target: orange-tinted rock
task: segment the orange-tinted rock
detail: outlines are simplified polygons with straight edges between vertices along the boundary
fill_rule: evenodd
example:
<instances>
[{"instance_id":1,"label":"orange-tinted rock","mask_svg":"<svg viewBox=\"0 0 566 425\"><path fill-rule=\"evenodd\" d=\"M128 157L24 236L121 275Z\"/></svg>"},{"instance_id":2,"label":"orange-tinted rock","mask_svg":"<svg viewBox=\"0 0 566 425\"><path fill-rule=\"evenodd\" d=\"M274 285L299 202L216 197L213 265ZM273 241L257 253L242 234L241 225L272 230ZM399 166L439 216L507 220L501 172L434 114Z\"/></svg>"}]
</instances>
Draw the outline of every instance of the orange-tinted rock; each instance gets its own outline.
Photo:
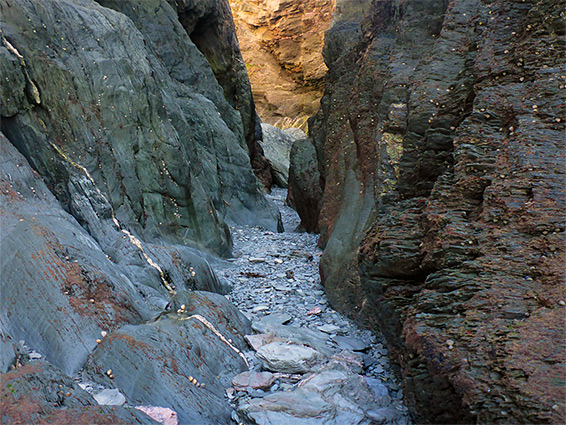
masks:
<instances>
[{"instance_id":1,"label":"orange-tinted rock","mask_svg":"<svg viewBox=\"0 0 566 425\"><path fill-rule=\"evenodd\" d=\"M246 390L247 388L258 389L265 389L270 387L275 382L276 376L269 372L260 372L248 371L237 375L232 379L232 384L236 390Z\"/></svg>"},{"instance_id":2,"label":"orange-tinted rock","mask_svg":"<svg viewBox=\"0 0 566 425\"><path fill-rule=\"evenodd\" d=\"M305 129L307 118L316 112L322 92L322 80L327 69L322 56L324 37L324 31L329 27L334 7L334 0L263 0L241 1L231 0L231 5L236 23L242 53L249 75L258 112L264 122L281 127L299 127Z\"/></svg>"}]
</instances>

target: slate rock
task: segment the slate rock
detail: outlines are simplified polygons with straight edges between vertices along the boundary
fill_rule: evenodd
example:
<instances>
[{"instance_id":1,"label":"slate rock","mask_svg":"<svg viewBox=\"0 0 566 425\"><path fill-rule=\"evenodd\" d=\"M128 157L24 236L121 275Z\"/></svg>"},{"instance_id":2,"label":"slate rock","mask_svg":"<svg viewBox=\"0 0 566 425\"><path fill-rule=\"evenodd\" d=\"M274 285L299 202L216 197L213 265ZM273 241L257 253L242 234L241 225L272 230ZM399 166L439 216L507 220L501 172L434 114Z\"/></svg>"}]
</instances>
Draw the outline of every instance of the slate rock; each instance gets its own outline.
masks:
<instances>
[{"instance_id":1,"label":"slate rock","mask_svg":"<svg viewBox=\"0 0 566 425\"><path fill-rule=\"evenodd\" d=\"M289 191L287 201L297 212L301 218L301 224L307 232L311 232L318 233L319 229L318 222L318 217L322 204L322 196L321 179L316 151L314 146L310 139L296 141L292 146L290 154L290 164L288 184Z\"/></svg>"},{"instance_id":2,"label":"slate rock","mask_svg":"<svg viewBox=\"0 0 566 425\"><path fill-rule=\"evenodd\" d=\"M0 264L2 303L0 314L0 324L14 339L26 341L29 346L45 355L46 359L71 375L83 366L101 331L109 331L127 323L138 323L150 317L150 310L141 293L133 282L125 276L105 254L95 240L60 205L37 174L11 143L0 132L0 155L2 162L0 177L3 189L0 193L2 207L5 212L0 217L3 260Z\"/></svg>"},{"instance_id":3,"label":"slate rock","mask_svg":"<svg viewBox=\"0 0 566 425\"><path fill-rule=\"evenodd\" d=\"M332 339L343 349L354 351L363 351L369 348L369 345L362 340L363 339L347 336L338 335Z\"/></svg>"},{"instance_id":4,"label":"slate rock","mask_svg":"<svg viewBox=\"0 0 566 425\"><path fill-rule=\"evenodd\" d=\"M237 390L246 390L247 388L256 389L265 389L269 388L273 384L277 377L273 374L268 372L261 372L249 371L236 375L232 380L232 386Z\"/></svg>"},{"instance_id":5,"label":"slate rock","mask_svg":"<svg viewBox=\"0 0 566 425\"><path fill-rule=\"evenodd\" d=\"M309 347L292 343L272 342L259 348L256 355L266 369L276 372L289 373L305 373L312 370L318 364L325 360L324 355Z\"/></svg>"},{"instance_id":6,"label":"slate rock","mask_svg":"<svg viewBox=\"0 0 566 425\"><path fill-rule=\"evenodd\" d=\"M8 67L6 77L36 88L41 100L51 106L51 115L40 118L34 108L38 101L34 97L2 95L2 101L11 115L2 119L2 130L53 188L58 199L66 206L81 182L76 176L86 170L121 222L131 227L141 240L165 241L177 245L203 246L221 255L230 255L231 244L227 222L261 225L274 231L281 228L279 214L263 197L250 163L250 146L255 149L255 113L243 62L239 66L236 39L227 2L208 2L205 15L213 20L204 27L218 34L199 46L204 50L214 44L213 56L231 50L230 57L217 57L216 66L228 60L233 65L214 70L189 36L195 28L184 28L180 20L190 21L192 1L174 8L164 0L146 1L134 10L124 2L108 2L108 8L89 0L73 2L18 0L3 7L2 20L3 32L24 59L26 68ZM222 73L231 74L228 80L238 94L241 104L231 106L217 80L223 80ZM41 50L55 60L45 62L33 53ZM83 40L78 49L68 40ZM17 57L16 53L4 50L4 55ZM230 48L221 48L222 43L231 43ZM76 79L84 80L84 84L75 84ZM215 21L213 15L225 17ZM193 15L194 25L200 18ZM33 32L37 24L42 30Z\"/></svg>"},{"instance_id":7,"label":"slate rock","mask_svg":"<svg viewBox=\"0 0 566 425\"><path fill-rule=\"evenodd\" d=\"M563 158L565 128L563 97L564 56L560 49L542 51L532 46L551 45L564 36L563 7L554 1L523 3L523 7L506 7L507 3L455 2L369 2L359 18L335 16L335 23L325 35L326 89L318 114L309 121L309 135L315 148L323 191L322 206L313 204L309 211L297 210L305 221L317 216L321 246L326 247L320 266L322 280L332 304L383 331L391 347L404 347L391 352L407 378L405 392L419 422L566 422L564 395L562 380L566 349L560 339L566 330L559 301L564 299L564 169L555 165ZM497 335L496 342L485 339L484 335Z\"/></svg>"},{"instance_id":8,"label":"slate rock","mask_svg":"<svg viewBox=\"0 0 566 425\"><path fill-rule=\"evenodd\" d=\"M128 325L108 335L93 353L85 368L91 380L116 387L125 395L130 404L155 405L170 408L178 413L179 423L190 423L209 424L224 423L229 420L231 409L224 399L224 388L229 386L234 375L248 368L243 359L227 341L228 337L224 336L225 342L212 330L196 318L181 320L168 317L164 317L156 322L136 326ZM112 380L108 375L108 370L113 376Z\"/></svg>"},{"instance_id":9,"label":"slate rock","mask_svg":"<svg viewBox=\"0 0 566 425\"><path fill-rule=\"evenodd\" d=\"M330 334L335 333L341 329L340 327L332 324L324 324L326 325L319 326L317 329L328 334Z\"/></svg>"},{"instance_id":10,"label":"slate rock","mask_svg":"<svg viewBox=\"0 0 566 425\"><path fill-rule=\"evenodd\" d=\"M133 408L116 406L99 406L91 395L84 391L70 378L64 374L60 370L46 362L40 361L34 361L21 367L4 374L0 375L0 408L2 412L2 422L8 424L15 423L95 424L109 424L154 425L159 424L145 414Z\"/></svg>"},{"instance_id":11,"label":"slate rock","mask_svg":"<svg viewBox=\"0 0 566 425\"><path fill-rule=\"evenodd\" d=\"M252 349L256 351L263 346L268 344L272 342L288 342L285 339L274 336L274 334L255 334L253 335L246 335L245 338L247 342Z\"/></svg>"},{"instance_id":12,"label":"slate rock","mask_svg":"<svg viewBox=\"0 0 566 425\"><path fill-rule=\"evenodd\" d=\"M288 184L289 170L289 162L291 147L296 140L304 139L308 136L299 129L293 129L293 131L289 131L290 129L283 130L269 124L262 123L262 127L263 139L259 142L263 149L265 155L271 166L274 183L281 187L286 188Z\"/></svg>"},{"instance_id":13,"label":"slate rock","mask_svg":"<svg viewBox=\"0 0 566 425\"><path fill-rule=\"evenodd\" d=\"M93 394L94 398L99 405L112 405L119 406L123 405L126 401L126 399L122 393L117 389L105 389L101 391Z\"/></svg>"},{"instance_id":14,"label":"slate rock","mask_svg":"<svg viewBox=\"0 0 566 425\"><path fill-rule=\"evenodd\" d=\"M8 371L13 364L15 363L16 359L16 351L14 345L14 341L10 338L0 334L0 373L4 373Z\"/></svg>"},{"instance_id":15,"label":"slate rock","mask_svg":"<svg viewBox=\"0 0 566 425\"><path fill-rule=\"evenodd\" d=\"M301 327L285 325L279 325L275 323L267 321L263 321L264 317L260 320L252 322L252 329L261 333L267 333L279 338L292 342L312 347L318 351L328 356L332 355L332 351L326 343L330 337L326 334L317 330Z\"/></svg>"},{"instance_id":16,"label":"slate rock","mask_svg":"<svg viewBox=\"0 0 566 425\"><path fill-rule=\"evenodd\" d=\"M353 373L340 365L333 365L327 369L304 378L293 391L279 392L267 396L259 400L250 400L244 403L238 408L238 412L244 423L255 424L349 424L372 423L366 411L382 407L384 400L376 400L367 384L362 377Z\"/></svg>"},{"instance_id":17,"label":"slate rock","mask_svg":"<svg viewBox=\"0 0 566 425\"><path fill-rule=\"evenodd\" d=\"M204 291L180 291L170 299L172 318L183 318L196 314L201 316L213 325L217 330L234 344L239 350L243 350L246 345L244 335L251 332L251 322L227 299L223 296L218 294ZM176 313L183 306L185 307L182 314Z\"/></svg>"}]
</instances>

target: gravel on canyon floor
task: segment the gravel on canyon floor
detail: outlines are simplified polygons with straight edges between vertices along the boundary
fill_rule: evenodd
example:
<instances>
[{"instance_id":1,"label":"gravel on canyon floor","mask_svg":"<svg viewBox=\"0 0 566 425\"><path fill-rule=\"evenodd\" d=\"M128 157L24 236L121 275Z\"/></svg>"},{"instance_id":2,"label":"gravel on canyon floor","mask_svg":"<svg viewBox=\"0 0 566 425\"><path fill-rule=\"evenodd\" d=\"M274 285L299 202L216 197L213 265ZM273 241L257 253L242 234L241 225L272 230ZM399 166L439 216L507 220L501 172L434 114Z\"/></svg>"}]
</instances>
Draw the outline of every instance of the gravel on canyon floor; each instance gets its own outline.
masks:
<instances>
[{"instance_id":1,"label":"gravel on canyon floor","mask_svg":"<svg viewBox=\"0 0 566 425\"><path fill-rule=\"evenodd\" d=\"M360 424L364 423L405 424L410 422L400 385L393 373L382 337L370 331L362 329L330 306L320 281L318 270L318 262L322 252L317 246L318 235L297 231L300 221L295 211L285 205L286 189L274 188L269 197L281 210L285 233L275 233L254 227L237 226L231 227L234 243L234 258L229 260L229 265L217 272L234 285L229 298L252 321L255 334L245 337L253 349L245 353L252 371L236 376L232 388L227 389L227 397L234 409L232 417L235 423L265 424L320 423Z\"/></svg>"}]
</instances>

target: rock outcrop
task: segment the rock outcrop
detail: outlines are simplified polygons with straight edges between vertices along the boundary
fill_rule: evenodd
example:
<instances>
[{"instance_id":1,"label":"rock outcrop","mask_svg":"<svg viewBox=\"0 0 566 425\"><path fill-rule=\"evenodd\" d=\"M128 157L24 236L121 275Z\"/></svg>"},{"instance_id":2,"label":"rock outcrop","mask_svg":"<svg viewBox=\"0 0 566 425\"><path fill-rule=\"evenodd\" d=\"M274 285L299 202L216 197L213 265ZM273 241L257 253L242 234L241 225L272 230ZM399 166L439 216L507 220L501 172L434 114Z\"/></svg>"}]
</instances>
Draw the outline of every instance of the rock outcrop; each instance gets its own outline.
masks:
<instances>
[{"instance_id":1,"label":"rock outcrop","mask_svg":"<svg viewBox=\"0 0 566 425\"><path fill-rule=\"evenodd\" d=\"M143 1L131 18L91 1L43 3L34 9L35 1L3 2L3 74L12 84L6 85L3 93L2 131L46 180L62 204L70 209L72 205L74 173L90 180L104 194L118 219L145 239L200 246L225 255L230 251L230 240L225 221L256 223L277 229L276 211L270 211L256 186L246 149L246 134L255 131L255 121L244 127L241 115L227 101L206 59L189 37L177 14L165 0ZM108 2L110 6L133 11L128 2Z\"/></svg>"},{"instance_id":2,"label":"rock outcrop","mask_svg":"<svg viewBox=\"0 0 566 425\"><path fill-rule=\"evenodd\" d=\"M327 35L324 54L329 70L320 110L308 125L321 177L322 205L318 220L325 252L320 271L333 304L383 330L404 378L404 389L419 423L564 423L566 413L563 375L566 359L563 334L566 293L563 284L564 244L564 97L566 82L564 51L565 22L560 1L489 2L464 1L374 1L361 24L336 22Z\"/></svg>"},{"instance_id":3,"label":"rock outcrop","mask_svg":"<svg viewBox=\"0 0 566 425\"><path fill-rule=\"evenodd\" d=\"M307 135L301 130L297 128L288 128L284 130L269 124L262 124L262 140L259 142L271 167L273 183L284 188L288 187L290 152L292 146L296 141L306 139Z\"/></svg>"},{"instance_id":4,"label":"rock outcrop","mask_svg":"<svg viewBox=\"0 0 566 425\"><path fill-rule=\"evenodd\" d=\"M257 225L276 231L282 229L278 209L267 202L252 167L272 177L257 141L255 111L244 66L237 67L240 56L227 1L168 2L164 0L125 1L59 0L9 0L1 2L0 70L3 80L0 90L1 113L0 152L0 241L2 249L0 294L0 372L18 375L29 365L25 379L50 388L60 384L56 375L84 376L105 373L104 386L121 388L129 404L138 402L151 407L158 401L179 410L179 418L214 423L227 422L230 410L216 377L221 376L226 384L246 366L238 352L250 325L221 294L227 293L229 285L217 277L207 260L231 255L230 223ZM8 386L2 388L2 411L11 412L14 422L97 423L155 423L144 414L124 408L80 409L76 406L97 406L91 396L67 403L58 394L28 395L31 387L21 388L22 394L12 398ZM132 368L161 374L159 384L169 389L158 394L137 386ZM44 376L44 367L20 352L21 340L55 371ZM201 403L211 408L205 416L183 410ZM174 382L187 382L186 388L175 387ZM125 361L136 354L134 367ZM23 404L32 410L17 413ZM107 363L116 369L115 377Z\"/></svg>"},{"instance_id":5,"label":"rock outcrop","mask_svg":"<svg viewBox=\"0 0 566 425\"><path fill-rule=\"evenodd\" d=\"M26 365L16 370L0 375L0 405L3 423L10 424L37 423L72 424L98 424L157 425L158 423L142 412L136 409L114 406L99 406L91 395L84 391L70 378L48 363L44 362L35 362Z\"/></svg>"},{"instance_id":6,"label":"rock outcrop","mask_svg":"<svg viewBox=\"0 0 566 425\"><path fill-rule=\"evenodd\" d=\"M230 0L244 59L250 78L258 112L264 122L283 128L298 127L306 130L307 119L316 112L322 93L322 83L326 70L322 55L324 31L329 27L335 4L335 0L279 0L275 1L261 0L246 1Z\"/></svg>"}]
</instances>

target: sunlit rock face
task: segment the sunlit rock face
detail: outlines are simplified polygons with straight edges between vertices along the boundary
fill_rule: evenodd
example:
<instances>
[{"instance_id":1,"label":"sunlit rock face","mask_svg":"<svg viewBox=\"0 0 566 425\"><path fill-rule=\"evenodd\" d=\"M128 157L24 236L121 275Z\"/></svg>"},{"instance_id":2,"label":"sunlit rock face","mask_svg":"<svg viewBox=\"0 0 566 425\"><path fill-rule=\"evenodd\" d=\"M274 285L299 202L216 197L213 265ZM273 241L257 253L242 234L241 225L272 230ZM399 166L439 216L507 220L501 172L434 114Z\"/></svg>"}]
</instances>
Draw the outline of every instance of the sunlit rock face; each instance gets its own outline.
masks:
<instances>
[{"instance_id":1,"label":"sunlit rock face","mask_svg":"<svg viewBox=\"0 0 566 425\"><path fill-rule=\"evenodd\" d=\"M559 1L409 1L372 1L364 17L343 22L339 16L325 36L324 56L329 69L320 109L309 123L309 139L315 150L319 177L312 185L312 210L300 213L304 222L319 218L310 228L319 229L325 252L321 260L321 274L332 303L384 331L405 379L405 392L419 420L425 423L563 423L566 413L563 373L566 360L563 339L566 296L563 280L564 248L564 95L565 91L564 14ZM292 157L290 175L306 158ZM360 16L359 11L343 7L342 16ZM313 148L294 153L311 160Z\"/></svg>"},{"instance_id":2,"label":"sunlit rock face","mask_svg":"<svg viewBox=\"0 0 566 425\"><path fill-rule=\"evenodd\" d=\"M331 23L332 13L335 8L335 0L254 0L248 1L230 0L243 57L249 74L258 113L264 122L284 128L289 127L297 127L305 129L308 117L317 111L322 93L322 82L327 69L322 56L324 33Z\"/></svg>"}]
</instances>

